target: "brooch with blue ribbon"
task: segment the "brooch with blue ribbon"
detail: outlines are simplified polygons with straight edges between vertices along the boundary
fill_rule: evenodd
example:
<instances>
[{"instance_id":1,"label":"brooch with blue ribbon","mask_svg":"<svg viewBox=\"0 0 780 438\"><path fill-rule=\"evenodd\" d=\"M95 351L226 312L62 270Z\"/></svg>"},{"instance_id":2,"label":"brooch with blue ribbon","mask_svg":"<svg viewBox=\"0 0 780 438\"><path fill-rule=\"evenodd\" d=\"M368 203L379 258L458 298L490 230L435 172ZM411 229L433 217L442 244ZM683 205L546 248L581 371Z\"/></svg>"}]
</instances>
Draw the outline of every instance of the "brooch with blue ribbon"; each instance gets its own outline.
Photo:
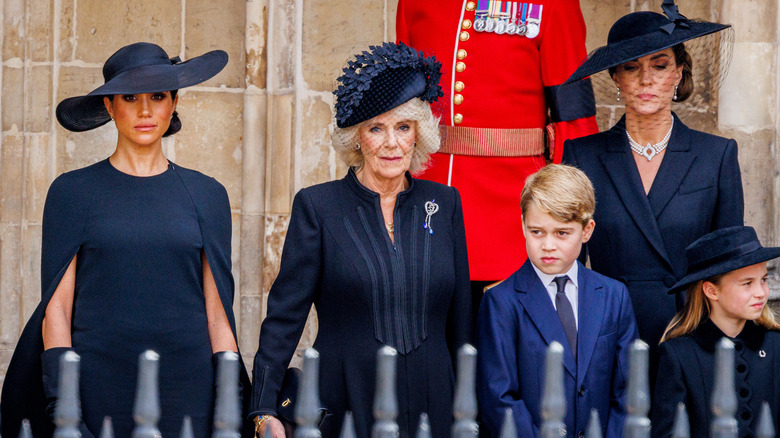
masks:
<instances>
[{"instance_id":1,"label":"brooch with blue ribbon","mask_svg":"<svg viewBox=\"0 0 780 438\"><path fill-rule=\"evenodd\" d=\"M433 235L433 231L431 223L431 219L433 215L439 210L439 206L435 203L435 199L425 202L426 217L423 226L423 228L428 230L429 234Z\"/></svg>"}]
</instances>

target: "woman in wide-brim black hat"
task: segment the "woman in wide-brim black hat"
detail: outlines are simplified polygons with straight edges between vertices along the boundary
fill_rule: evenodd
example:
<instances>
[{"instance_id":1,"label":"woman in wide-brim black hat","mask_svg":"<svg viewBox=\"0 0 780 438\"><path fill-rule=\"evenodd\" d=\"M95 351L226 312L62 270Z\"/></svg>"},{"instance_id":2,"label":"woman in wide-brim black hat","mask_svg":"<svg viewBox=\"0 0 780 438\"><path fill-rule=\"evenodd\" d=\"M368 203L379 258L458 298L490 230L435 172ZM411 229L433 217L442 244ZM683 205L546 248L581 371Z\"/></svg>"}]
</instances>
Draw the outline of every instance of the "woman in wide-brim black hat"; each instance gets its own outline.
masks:
<instances>
[{"instance_id":1,"label":"woman in wide-brim black hat","mask_svg":"<svg viewBox=\"0 0 780 438\"><path fill-rule=\"evenodd\" d=\"M119 49L103 66L104 84L87 95L64 99L57 107L57 118L65 129L78 132L94 129L113 120L117 134L116 148L109 158L88 167L64 173L51 184L43 213L41 279L42 299L23 332L8 369L2 396L3 436L16 436L22 418L30 418L35 437L52 436L52 419L58 402L59 360L66 352L75 351L80 357L80 390L83 419L82 436L98 436L105 416L112 418L115 436L129 437L134 427L133 411L139 355L149 349L159 354L159 381L160 417L158 426L163 436L179 436L184 416L190 416L195 437L208 437L212 433L216 360L238 350L232 306L233 282L231 271L231 212L226 190L216 180L168 161L162 151L162 138L182 129L176 109L178 89L203 82L220 72L227 62L227 53L218 50L181 62L153 43L135 43ZM250 382L242 366L241 380L248 391Z\"/></svg>"},{"instance_id":2,"label":"woman in wide-brim black hat","mask_svg":"<svg viewBox=\"0 0 780 438\"><path fill-rule=\"evenodd\" d=\"M406 45L387 42L356 55L343 70L336 94L333 146L349 168L344 178L302 189L295 196L278 275L269 292L267 314L262 325L253 372L253 402L249 415L257 421L258 433L266 437L269 427L275 438L284 438L285 432L279 420L285 420L284 375L296 348L312 305L317 309L318 331L314 346L319 353L319 393L323 406L332 413L319 424L324 437L339 437L346 412L352 412L356 437L371 437L377 388L377 352L384 344L396 349L395 385L385 397L397 396L397 416L380 418L397 423L396 435L414 437L423 412L428 415L431 437L449 437L452 424L455 350L470 339L473 327L464 222L459 193L453 188L413 177L440 146L438 122L429 105L442 96L440 62Z\"/></svg>"},{"instance_id":3,"label":"woman in wide-brim black hat","mask_svg":"<svg viewBox=\"0 0 780 438\"><path fill-rule=\"evenodd\" d=\"M776 369L777 359L780 355L780 326L768 304L769 292L767 262L780 256L780 247L762 247L753 227L737 226L714 231L697 240L687 248L688 269L686 275L668 290L671 295L687 291L685 307L675 317L666 329L660 348L660 372L653 399L653 437L671 437L677 404L684 403L689 416L691 437L707 437L714 416L712 406L719 402L713 392L715 381L715 346L724 337L734 342L734 379L737 401L735 416L740 437L759 436L758 425L763 402L768 403L772 424L778 425L778 411L780 407L780 376ZM780 430L775 426L773 434L777 434Z\"/></svg>"},{"instance_id":4,"label":"woman in wide-brim black hat","mask_svg":"<svg viewBox=\"0 0 780 438\"><path fill-rule=\"evenodd\" d=\"M743 224L744 205L736 141L689 129L672 110L672 102L681 102L693 93L693 60L686 47L706 40L716 49L727 42L727 25L685 19L670 0L665 0L662 7L666 15L647 11L630 13L617 20L610 29L607 45L594 51L568 81L574 81L607 69L604 82L610 84L614 103L625 105L625 115L608 131L565 143L563 161L582 169L594 184L597 206L594 218L599 225L586 246L592 268L597 272L626 282L634 306L640 337L650 345L651 379L655 378L658 343L665 328L683 302L665 292L685 274L685 248L696 239L716 229ZM698 59L703 63L726 66L729 59Z\"/></svg>"}]
</instances>

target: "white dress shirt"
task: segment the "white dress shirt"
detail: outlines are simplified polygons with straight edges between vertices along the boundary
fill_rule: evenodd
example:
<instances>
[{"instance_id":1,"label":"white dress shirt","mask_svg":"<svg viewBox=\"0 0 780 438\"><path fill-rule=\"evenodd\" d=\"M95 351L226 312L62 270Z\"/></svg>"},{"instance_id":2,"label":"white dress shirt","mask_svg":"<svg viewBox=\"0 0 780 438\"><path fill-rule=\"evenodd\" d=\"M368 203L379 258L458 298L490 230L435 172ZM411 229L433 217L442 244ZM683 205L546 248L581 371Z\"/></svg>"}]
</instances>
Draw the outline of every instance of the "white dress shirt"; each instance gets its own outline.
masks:
<instances>
[{"instance_id":1,"label":"white dress shirt","mask_svg":"<svg viewBox=\"0 0 780 438\"><path fill-rule=\"evenodd\" d=\"M570 279L566 283L564 291L566 296L571 304L577 329L578 327L578 263L575 261L570 269L565 273L556 274L552 275L544 273L531 263L535 271L542 283L546 288L553 305L553 307L557 309L555 302L555 297L557 293L557 287L553 280L557 277L565 275Z\"/></svg>"}]
</instances>

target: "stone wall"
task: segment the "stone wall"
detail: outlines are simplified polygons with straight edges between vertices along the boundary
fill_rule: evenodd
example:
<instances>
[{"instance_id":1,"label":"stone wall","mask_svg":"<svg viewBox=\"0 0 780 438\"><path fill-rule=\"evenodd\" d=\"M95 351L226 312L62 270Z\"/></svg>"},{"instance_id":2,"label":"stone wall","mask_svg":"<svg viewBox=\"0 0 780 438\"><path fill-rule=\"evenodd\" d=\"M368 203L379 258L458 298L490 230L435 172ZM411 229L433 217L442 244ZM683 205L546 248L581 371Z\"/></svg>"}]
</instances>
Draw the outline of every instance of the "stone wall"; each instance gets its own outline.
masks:
<instances>
[{"instance_id":1,"label":"stone wall","mask_svg":"<svg viewBox=\"0 0 780 438\"><path fill-rule=\"evenodd\" d=\"M394 40L395 0L131 0L3 0L0 4L0 86L0 125L3 131L0 146L0 379L24 324L39 301L40 220L47 187L58 174L102 160L114 150L115 130L109 125L87 133L71 133L59 127L54 116L55 105L64 98L87 93L102 83L101 68L106 58L122 45L141 40L156 42L170 54L186 59L217 48L228 51L231 61L222 73L205 83L182 91L178 108L184 127L180 133L163 141L165 153L173 161L216 177L228 189L233 213L233 259L236 288L235 310L239 329L239 343L247 365L251 367L268 290L276 274L293 196L301 187L341 177L347 171L330 146L329 133L335 79L351 54L381 40ZM780 192L777 147L777 6L775 0L682 0L684 15L735 23L735 47L731 73L721 90L687 110L689 125L738 139L746 195L748 224L756 226L766 243L777 243L780 214L774 206ZM604 43L611 22L631 10L659 9L661 0L580 0L589 31L588 46L590 50ZM603 129L620 116L618 106L600 105L598 119ZM310 344L316 333L316 316L305 330L303 345Z\"/></svg>"}]
</instances>

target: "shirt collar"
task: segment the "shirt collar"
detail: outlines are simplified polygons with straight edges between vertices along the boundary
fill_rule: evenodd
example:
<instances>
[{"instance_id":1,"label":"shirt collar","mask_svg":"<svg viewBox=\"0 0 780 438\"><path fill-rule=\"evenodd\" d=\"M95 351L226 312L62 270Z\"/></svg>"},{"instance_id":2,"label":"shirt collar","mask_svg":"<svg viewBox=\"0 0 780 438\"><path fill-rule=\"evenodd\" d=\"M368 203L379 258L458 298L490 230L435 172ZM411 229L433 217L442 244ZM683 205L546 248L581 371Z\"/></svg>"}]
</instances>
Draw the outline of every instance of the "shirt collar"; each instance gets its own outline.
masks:
<instances>
[{"instance_id":1,"label":"shirt collar","mask_svg":"<svg viewBox=\"0 0 780 438\"><path fill-rule=\"evenodd\" d=\"M756 324L752 321L746 321L744 328L735 338L730 338L726 335L708 318L693 331L692 336L701 347L710 350L714 350L717 343L721 338L726 337L736 342L743 342L746 346L752 350L758 350L763 343L764 337L766 333L766 329Z\"/></svg>"},{"instance_id":2,"label":"shirt collar","mask_svg":"<svg viewBox=\"0 0 780 438\"><path fill-rule=\"evenodd\" d=\"M575 261L572 266L567 272L558 274L546 274L539 270L532 262L531 264L534 270L544 286L547 287L552 283L554 278L565 275L569 277L569 281L578 289L578 266L579 262Z\"/></svg>"}]
</instances>

